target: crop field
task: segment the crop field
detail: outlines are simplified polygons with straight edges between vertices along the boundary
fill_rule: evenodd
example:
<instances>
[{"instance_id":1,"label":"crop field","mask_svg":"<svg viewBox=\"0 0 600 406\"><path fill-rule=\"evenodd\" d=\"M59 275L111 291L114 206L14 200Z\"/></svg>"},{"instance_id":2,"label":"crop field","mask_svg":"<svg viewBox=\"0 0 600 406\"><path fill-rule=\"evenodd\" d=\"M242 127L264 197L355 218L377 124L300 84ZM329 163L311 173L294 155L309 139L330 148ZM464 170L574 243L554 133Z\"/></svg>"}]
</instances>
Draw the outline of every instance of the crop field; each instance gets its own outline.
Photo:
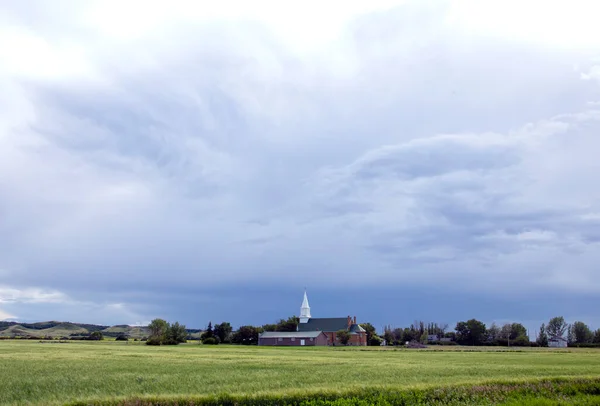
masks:
<instances>
[{"instance_id":1,"label":"crop field","mask_svg":"<svg viewBox=\"0 0 600 406\"><path fill-rule=\"evenodd\" d=\"M538 405L571 404L600 404L600 351L596 349L515 349L431 348L423 350L365 348L286 348L185 344L177 346L152 347L132 342L43 342L20 340L0 340L0 405L72 405L229 404L381 405L396 404L534 404Z\"/></svg>"}]
</instances>

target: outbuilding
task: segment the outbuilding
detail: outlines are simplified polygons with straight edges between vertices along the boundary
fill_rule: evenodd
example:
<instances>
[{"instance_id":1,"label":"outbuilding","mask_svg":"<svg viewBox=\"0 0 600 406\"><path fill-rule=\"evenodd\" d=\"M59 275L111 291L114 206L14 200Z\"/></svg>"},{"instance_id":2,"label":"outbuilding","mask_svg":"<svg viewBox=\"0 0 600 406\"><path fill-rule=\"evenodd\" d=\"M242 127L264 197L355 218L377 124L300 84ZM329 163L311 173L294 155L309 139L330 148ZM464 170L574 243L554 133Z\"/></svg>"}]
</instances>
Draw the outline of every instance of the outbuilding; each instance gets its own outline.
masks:
<instances>
[{"instance_id":1,"label":"outbuilding","mask_svg":"<svg viewBox=\"0 0 600 406\"><path fill-rule=\"evenodd\" d=\"M327 345L327 337L323 331L307 331L305 332L264 332L259 335L258 341L258 345L265 346L314 346L318 345L320 346Z\"/></svg>"},{"instance_id":2,"label":"outbuilding","mask_svg":"<svg viewBox=\"0 0 600 406\"><path fill-rule=\"evenodd\" d=\"M568 341L564 338L560 336L551 336L548 341L548 346L554 348L566 348L568 345Z\"/></svg>"}]
</instances>

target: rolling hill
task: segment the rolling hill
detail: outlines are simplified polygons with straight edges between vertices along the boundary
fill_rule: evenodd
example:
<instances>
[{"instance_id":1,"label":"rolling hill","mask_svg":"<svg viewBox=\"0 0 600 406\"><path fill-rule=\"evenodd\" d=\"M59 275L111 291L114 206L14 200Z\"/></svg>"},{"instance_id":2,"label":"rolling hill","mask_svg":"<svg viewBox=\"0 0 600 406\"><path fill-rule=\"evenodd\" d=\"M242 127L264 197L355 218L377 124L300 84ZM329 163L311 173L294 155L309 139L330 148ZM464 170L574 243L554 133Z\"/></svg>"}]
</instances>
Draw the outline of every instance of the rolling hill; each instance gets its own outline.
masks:
<instances>
[{"instance_id":1,"label":"rolling hill","mask_svg":"<svg viewBox=\"0 0 600 406\"><path fill-rule=\"evenodd\" d=\"M140 326L130 326L126 325L108 326L88 324L54 321L46 321L48 322L30 323L4 322L0 322L0 337L17 338L39 338L50 337L55 338L87 336L93 332L100 331L104 336L113 337L123 334L131 338L142 338L148 336L148 331L146 327Z\"/></svg>"}]
</instances>

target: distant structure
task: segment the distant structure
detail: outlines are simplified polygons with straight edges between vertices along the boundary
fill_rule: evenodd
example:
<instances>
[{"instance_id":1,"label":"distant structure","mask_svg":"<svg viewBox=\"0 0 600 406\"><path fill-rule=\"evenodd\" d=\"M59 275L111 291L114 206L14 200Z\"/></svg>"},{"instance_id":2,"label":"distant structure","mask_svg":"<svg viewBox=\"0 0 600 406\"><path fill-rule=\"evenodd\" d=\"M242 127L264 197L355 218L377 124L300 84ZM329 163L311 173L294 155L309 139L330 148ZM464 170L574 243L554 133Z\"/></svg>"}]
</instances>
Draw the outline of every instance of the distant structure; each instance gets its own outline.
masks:
<instances>
[{"instance_id":1,"label":"distant structure","mask_svg":"<svg viewBox=\"0 0 600 406\"><path fill-rule=\"evenodd\" d=\"M264 332L259 335L258 345L265 346L271 345L272 346L323 346L327 345L327 336L322 331L310 331L308 332Z\"/></svg>"},{"instance_id":2,"label":"distant structure","mask_svg":"<svg viewBox=\"0 0 600 406\"><path fill-rule=\"evenodd\" d=\"M297 328L298 332L322 331L327 336L327 345L342 345L337 337L337 331L344 330L350 333L350 338L347 345L363 346L367 345L366 332L357 322L355 315L352 319L350 316L338 318L312 318L306 291L305 290L303 300L300 311L300 321Z\"/></svg>"},{"instance_id":3,"label":"distant structure","mask_svg":"<svg viewBox=\"0 0 600 406\"><path fill-rule=\"evenodd\" d=\"M568 341L564 338L560 336L550 336L548 342L548 347L559 348L566 348L568 345Z\"/></svg>"},{"instance_id":4,"label":"distant structure","mask_svg":"<svg viewBox=\"0 0 600 406\"><path fill-rule=\"evenodd\" d=\"M299 321L300 319L300 323L307 323L311 318L310 307L308 301L306 290L305 289L303 301L301 307Z\"/></svg>"},{"instance_id":5,"label":"distant structure","mask_svg":"<svg viewBox=\"0 0 600 406\"><path fill-rule=\"evenodd\" d=\"M342 345L337 336L337 332L341 330L347 331L350 337L347 345L360 346L367 346L367 337L366 332L357 322L355 315L352 319L350 316L338 318L312 318L306 291L305 290L303 299L300 310L299 324L296 332L265 332L259 335L259 345L305 346Z\"/></svg>"}]
</instances>

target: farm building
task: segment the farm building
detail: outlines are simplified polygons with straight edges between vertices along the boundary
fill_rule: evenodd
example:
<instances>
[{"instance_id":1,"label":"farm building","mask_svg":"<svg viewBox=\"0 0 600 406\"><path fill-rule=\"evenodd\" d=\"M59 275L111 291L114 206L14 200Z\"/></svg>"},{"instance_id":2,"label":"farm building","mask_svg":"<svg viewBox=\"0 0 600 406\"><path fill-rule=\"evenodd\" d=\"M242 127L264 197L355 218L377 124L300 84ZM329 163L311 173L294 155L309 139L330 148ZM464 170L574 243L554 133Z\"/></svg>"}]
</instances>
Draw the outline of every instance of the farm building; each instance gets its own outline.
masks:
<instances>
[{"instance_id":1,"label":"farm building","mask_svg":"<svg viewBox=\"0 0 600 406\"><path fill-rule=\"evenodd\" d=\"M305 291L301 309L298 326L296 332L265 332L259 335L259 340L258 344L265 346L271 345L290 346L307 346L342 345L336 334L341 330L347 331L350 337L347 345L360 346L367 346L367 340L366 331L356 322L356 317L352 318L350 316L338 318L312 318L306 292Z\"/></svg>"},{"instance_id":2,"label":"farm building","mask_svg":"<svg viewBox=\"0 0 600 406\"><path fill-rule=\"evenodd\" d=\"M341 330L349 332L350 337L348 345L361 346L367 346L367 340L366 331L356 322L356 315L353 319L350 316L338 318L312 318L306 292L305 292L301 307L300 320L297 328L298 332L312 332L319 331L325 333L327 340L326 345L342 345L337 337L337 332Z\"/></svg>"},{"instance_id":3,"label":"farm building","mask_svg":"<svg viewBox=\"0 0 600 406\"><path fill-rule=\"evenodd\" d=\"M322 331L309 331L307 332L263 332L259 337L258 345L266 346L270 345L275 346L314 346L318 345L322 346L327 345L327 336Z\"/></svg>"},{"instance_id":4,"label":"farm building","mask_svg":"<svg viewBox=\"0 0 600 406\"><path fill-rule=\"evenodd\" d=\"M568 343L566 339L562 337L558 336L551 336L548 341L548 345L549 347L558 348L566 348Z\"/></svg>"}]
</instances>

